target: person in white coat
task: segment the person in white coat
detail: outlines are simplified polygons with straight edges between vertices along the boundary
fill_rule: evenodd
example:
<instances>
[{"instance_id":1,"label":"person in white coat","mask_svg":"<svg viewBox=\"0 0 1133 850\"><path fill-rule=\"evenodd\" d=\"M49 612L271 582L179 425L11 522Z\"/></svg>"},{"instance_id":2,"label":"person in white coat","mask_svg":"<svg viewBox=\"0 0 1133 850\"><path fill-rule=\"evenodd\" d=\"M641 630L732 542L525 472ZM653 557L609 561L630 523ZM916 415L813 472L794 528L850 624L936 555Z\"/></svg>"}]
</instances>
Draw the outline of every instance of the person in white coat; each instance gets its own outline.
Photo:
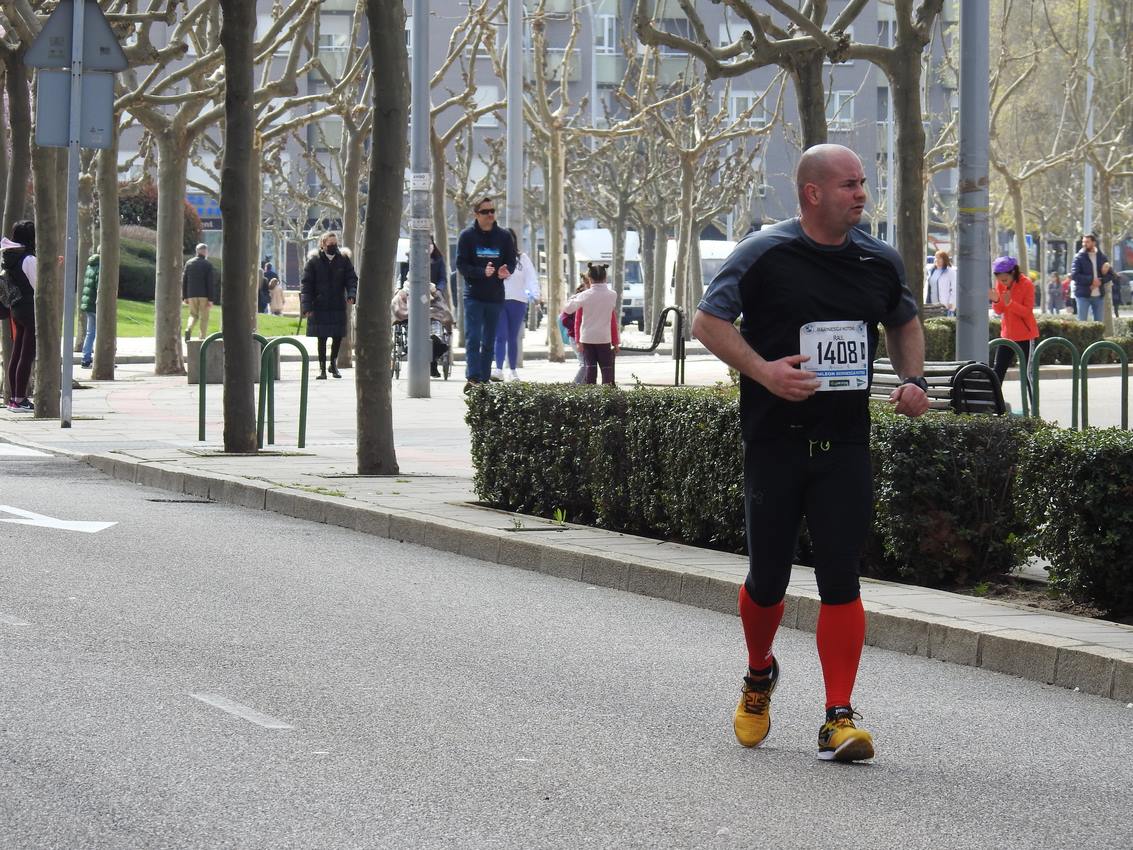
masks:
<instances>
[{"instance_id":1,"label":"person in white coat","mask_svg":"<svg viewBox=\"0 0 1133 850\"><path fill-rule=\"evenodd\" d=\"M956 286L954 270L947 252L940 250L935 253L933 265L929 267L926 281L925 304L944 304L948 316L955 316Z\"/></svg>"},{"instance_id":2,"label":"person in white coat","mask_svg":"<svg viewBox=\"0 0 1133 850\"><path fill-rule=\"evenodd\" d=\"M509 365L509 380L519 380L517 369L520 337L524 330L529 300L542 303L541 286L535 266L529 255L521 251L515 229L507 228L515 243L517 265L511 276L504 281L505 299L497 330L495 349L495 367L490 376L492 381L502 381L505 355Z\"/></svg>"},{"instance_id":3,"label":"person in white coat","mask_svg":"<svg viewBox=\"0 0 1133 850\"><path fill-rule=\"evenodd\" d=\"M603 384L614 384L614 358L620 346L619 323L615 314L617 294L607 282L607 265L589 264L587 274L591 282L590 288L576 294L569 299L563 313L570 314L582 311L575 328L581 366L575 383L595 384L600 366Z\"/></svg>"}]
</instances>

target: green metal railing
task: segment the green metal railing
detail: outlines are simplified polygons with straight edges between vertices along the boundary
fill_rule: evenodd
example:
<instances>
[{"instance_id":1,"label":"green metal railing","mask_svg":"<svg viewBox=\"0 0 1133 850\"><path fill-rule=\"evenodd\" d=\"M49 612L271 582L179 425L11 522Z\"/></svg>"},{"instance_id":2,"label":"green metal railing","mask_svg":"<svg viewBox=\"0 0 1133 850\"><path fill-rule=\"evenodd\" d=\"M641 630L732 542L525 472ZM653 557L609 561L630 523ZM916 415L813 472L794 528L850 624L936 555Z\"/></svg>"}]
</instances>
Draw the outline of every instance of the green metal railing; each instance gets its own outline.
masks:
<instances>
[{"instance_id":1,"label":"green metal railing","mask_svg":"<svg viewBox=\"0 0 1133 850\"><path fill-rule=\"evenodd\" d=\"M203 442L205 438L206 390L207 385L206 362L206 352L209 346L215 341L223 338L223 332L217 332L210 335L202 341L199 352L198 359L199 368L198 372L199 384L199 415L198 440ZM253 333L253 338L260 344L261 354L268 344L267 338L258 333Z\"/></svg>"},{"instance_id":2,"label":"green metal railing","mask_svg":"<svg viewBox=\"0 0 1133 850\"><path fill-rule=\"evenodd\" d=\"M309 371L309 355L305 347L297 340L287 337L277 337L268 342L262 349L260 360L260 385L257 420L257 446L263 449L264 441L265 420L267 425L267 443L272 446L275 442L274 389L275 368L273 355L278 348L284 345L291 345L299 350L302 360L299 418L297 448L304 448L307 410Z\"/></svg>"},{"instance_id":3,"label":"green metal railing","mask_svg":"<svg viewBox=\"0 0 1133 850\"><path fill-rule=\"evenodd\" d=\"M676 314L673 324L674 338L672 353L675 364L675 375L674 386L685 384L685 371L686 345L684 337L684 329L685 315L683 310L676 306L668 306L661 311L658 317L651 344L645 348L627 347L623 346L620 350L628 352L649 353L655 351L663 340L664 330L666 326L666 317L671 312Z\"/></svg>"},{"instance_id":4,"label":"green metal railing","mask_svg":"<svg viewBox=\"0 0 1133 850\"><path fill-rule=\"evenodd\" d=\"M1005 347L1011 349L1015 353L1019 367L1022 404L1022 416L1026 417L1030 415L1028 382L1026 378L1027 371L1023 366L1025 359L1023 351L1017 342L1002 337L989 341L989 364L994 364L994 353L997 348Z\"/></svg>"},{"instance_id":5,"label":"green metal railing","mask_svg":"<svg viewBox=\"0 0 1133 850\"><path fill-rule=\"evenodd\" d=\"M1071 428L1078 430L1080 356L1076 346L1067 339L1060 337L1050 337L1039 342L1032 352L1030 365L1033 402L1032 415L1040 417L1040 401L1039 370L1041 355L1048 348L1062 347L1070 351L1072 370L1072 395Z\"/></svg>"},{"instance_id":6,"label":"green metal railing","mask_svg":"<svg viewBox=\"0 0 1133 850\"><path fill-rule=\"evenodd\" d=\"M1088 364L1095 354L1104 350L1112 351L1118 354L1121 364L1121 428L1128 431L1128 381L1129 369L1128 358L1123 348L1112 341L1102 340L1089 345L1082 353L1080 358L1081 364L1081 424L1083 429L1088 428Z\"/></svg>"}]
</instances>

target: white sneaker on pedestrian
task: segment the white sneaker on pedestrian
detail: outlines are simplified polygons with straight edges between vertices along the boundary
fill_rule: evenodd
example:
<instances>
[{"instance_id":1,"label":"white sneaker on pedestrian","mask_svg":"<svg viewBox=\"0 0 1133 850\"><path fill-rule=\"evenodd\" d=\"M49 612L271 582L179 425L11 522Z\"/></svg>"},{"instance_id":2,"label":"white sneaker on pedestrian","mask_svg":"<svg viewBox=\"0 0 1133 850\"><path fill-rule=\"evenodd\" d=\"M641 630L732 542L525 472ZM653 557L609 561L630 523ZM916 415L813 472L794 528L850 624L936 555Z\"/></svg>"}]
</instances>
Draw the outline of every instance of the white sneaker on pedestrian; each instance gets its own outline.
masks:
<instances>
[{"instance_id":1,"label":"white sneaker on pedestrian","mask_svg":"<svg viewBox=\"0 0 1133 850\"><path fill-rule=\"evenodd\" d=\"M504 380L503 371L502 369L493 369L490 374L490 380L496 382L501 382Z\"/></svg>"},{"instance_id":2,"label":"white sneaker on pedestrian","mask_svg":"<svg viewBox=\"0 0 1133 850\"><path fill-rule=\"evenodd\" d=\"M508 380L513 381L517 381L521 379L516 369L509 370Z\"/></svg>"}]
</instances>

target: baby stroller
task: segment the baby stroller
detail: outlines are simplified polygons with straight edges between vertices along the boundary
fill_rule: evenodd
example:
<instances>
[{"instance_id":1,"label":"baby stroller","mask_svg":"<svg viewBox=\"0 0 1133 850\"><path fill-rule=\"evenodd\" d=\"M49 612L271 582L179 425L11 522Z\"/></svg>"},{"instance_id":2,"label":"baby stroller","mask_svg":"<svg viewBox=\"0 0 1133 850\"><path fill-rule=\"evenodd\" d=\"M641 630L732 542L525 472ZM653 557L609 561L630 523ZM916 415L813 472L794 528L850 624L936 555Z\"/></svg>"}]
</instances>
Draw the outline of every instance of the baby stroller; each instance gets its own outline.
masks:
<instances>
[{"instance_id":1,"label":"baby stroller","mask_svg":"<svg viewBox=\"0 0 1133 850\"><path fill-rule=\"evenodd\" d=\"M439 321L431 321L432 351L442 378L447 381L452 371L452 338L451 329ZM407 322L398 322L393 324L394 332L392 355L392 374L395 379L400 378L401 363L408 360L408 335Z\"/></svg>"}]
</instances>

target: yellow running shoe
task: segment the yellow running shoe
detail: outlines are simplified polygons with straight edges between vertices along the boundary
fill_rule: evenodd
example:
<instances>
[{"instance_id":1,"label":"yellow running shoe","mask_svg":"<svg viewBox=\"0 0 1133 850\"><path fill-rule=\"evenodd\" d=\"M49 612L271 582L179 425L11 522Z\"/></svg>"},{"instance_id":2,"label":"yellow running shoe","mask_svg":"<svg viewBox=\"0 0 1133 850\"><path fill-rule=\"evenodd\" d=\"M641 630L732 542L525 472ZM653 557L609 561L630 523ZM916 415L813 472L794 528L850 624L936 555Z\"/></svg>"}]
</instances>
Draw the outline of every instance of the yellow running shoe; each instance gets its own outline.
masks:
<instances>
[{"instance_id":1,"label":"yellow running shoe","mask_svg":"<svg viewBox=\"0 0 1133 850\"><path fill-rule=\"evenodd\" d=\"M827 719L820 729L818 737L818 758L822 760L835 760L845 762L851 762L872 759L874 755L873 738L867 730L856 728L853 717L862 718L849 706L835 706L827 711Z\"/></svg>"},{"instance_id":2,"label":"yellow running shoe","mask_svg":"<svg viewBox=\"0 0 1133 850\"><path fill-rule=\"evenodd\" d=\"M734 717L734 729L737 740L744 747L756 747L767 737L770 727L770 698L779 681L779 665L773 657L771 675L765 678L744 677L741 696Z\"/></svg>"}]
</instances>

